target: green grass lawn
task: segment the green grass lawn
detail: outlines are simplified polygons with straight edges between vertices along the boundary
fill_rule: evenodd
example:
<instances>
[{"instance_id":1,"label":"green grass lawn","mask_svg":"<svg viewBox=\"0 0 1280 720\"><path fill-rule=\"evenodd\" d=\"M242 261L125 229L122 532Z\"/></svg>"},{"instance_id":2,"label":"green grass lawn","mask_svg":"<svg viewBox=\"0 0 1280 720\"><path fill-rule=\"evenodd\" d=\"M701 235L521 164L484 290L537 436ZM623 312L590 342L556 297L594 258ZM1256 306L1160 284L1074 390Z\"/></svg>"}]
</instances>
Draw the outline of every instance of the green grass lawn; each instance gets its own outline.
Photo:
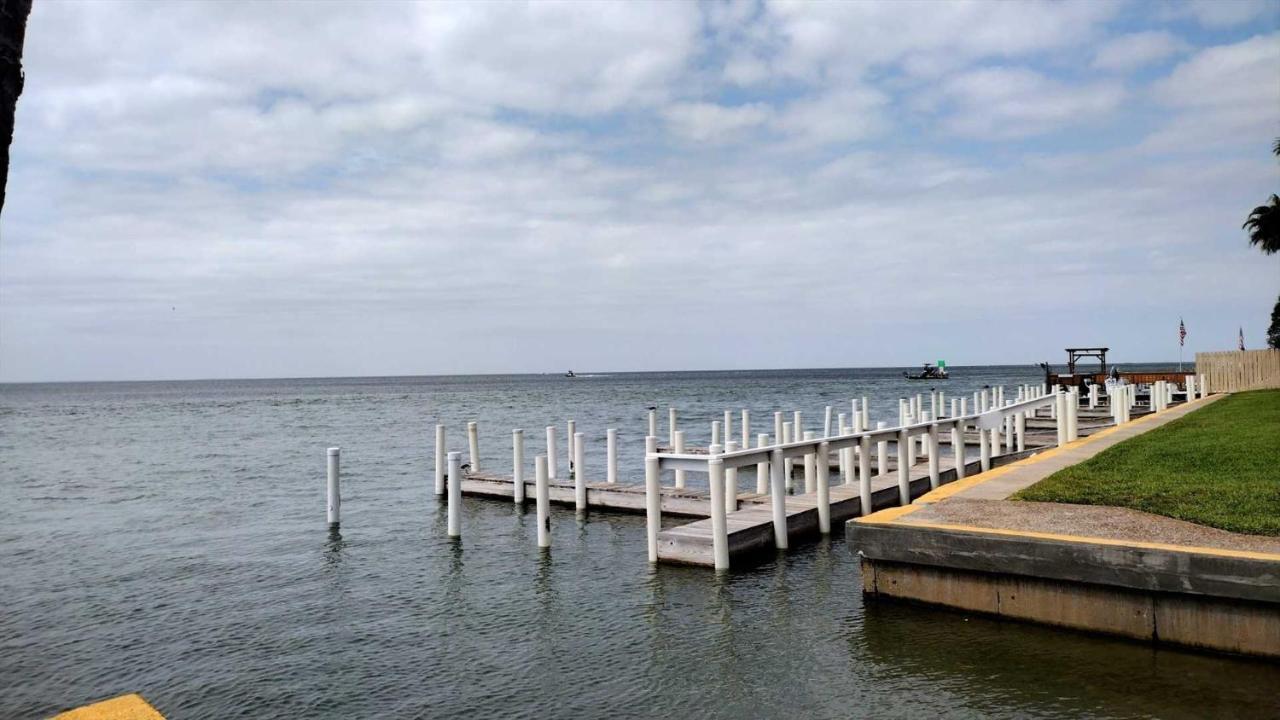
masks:
<instances>
[{"instance_id":1,"label":"green grass lawn","mask_svg":"<svg viewBox=\"0 0 1280 720\"><path fill-rule=\"evenodd\" d=\"M1120 443L1079 464L1064 469L1015 495L1013 499L1125 507L1237 532L1280 536L1280 391L1267 390L1234 394L1156 429Z\"/></svg>"}]
</instances>

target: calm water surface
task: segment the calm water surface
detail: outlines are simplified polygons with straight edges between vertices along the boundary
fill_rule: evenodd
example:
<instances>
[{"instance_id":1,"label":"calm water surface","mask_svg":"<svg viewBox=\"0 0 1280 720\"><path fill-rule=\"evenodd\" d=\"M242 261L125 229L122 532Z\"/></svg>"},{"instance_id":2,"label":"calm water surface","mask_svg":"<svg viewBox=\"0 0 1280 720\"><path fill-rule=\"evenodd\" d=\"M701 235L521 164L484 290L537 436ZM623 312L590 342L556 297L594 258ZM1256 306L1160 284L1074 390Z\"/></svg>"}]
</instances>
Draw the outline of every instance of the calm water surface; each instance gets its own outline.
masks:
<instances>
[{"instance_id":1,"label":"calm water surface","mask_svg":"<svg viewBox=\"0 0 1280 720\"><path fill-rule=\"evenodd\" d=\"M653 717L1279 717L1280 666L1187 653L908 606L863 602L857 563L840 538L808 546L720 580L705 571L647 565L642 517L595 513L584 524L563 509L553 509L553 549L545 555L534 548L535 518L502 502L465 500L462 543L445 539L443 508L430 492L433 423L448 423L452 449L463 450L463 421L480 420L483 464L506 470L510 464L510 428L525 427L529 459L542 449L543 427L574 417L591 447L587 465L602 466L605 428L620 429L622 476L639 481L646 406L677 404L691 443L704 443L721 410L750 407L759 431L770 431L772 410L802 410L811 429L819 428L824 404L846 409L849 397L871 396L876 416L890 420L899 395L929 386L901 381L901 369L600 375L570 380L553 376L342 379L0 386L0 718L36 717L115 694L140 691L170 718ZM1035 367L956 368L948 393L1039 380ZM324 448L343 446L343 525L339 535L324 524Z\"/></svg>"}]
</instances>

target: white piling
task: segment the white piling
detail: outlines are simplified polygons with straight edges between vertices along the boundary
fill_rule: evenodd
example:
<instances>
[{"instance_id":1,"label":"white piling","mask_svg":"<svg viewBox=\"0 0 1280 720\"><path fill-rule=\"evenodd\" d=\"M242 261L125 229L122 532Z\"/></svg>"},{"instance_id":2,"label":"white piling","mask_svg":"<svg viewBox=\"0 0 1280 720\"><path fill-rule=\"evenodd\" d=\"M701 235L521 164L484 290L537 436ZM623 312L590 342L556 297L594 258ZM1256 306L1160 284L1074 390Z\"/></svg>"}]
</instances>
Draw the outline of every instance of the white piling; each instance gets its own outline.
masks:
<instances>
[{"instance_id":1,"label":"white piling","mask_svg":"<svg viewBox=\"0 0 1280 720\"><path fill-rule=\"evenodd\" d=\"M724 441L726 445L734 435L732 424L732 411L726 410L723 413L723 425Z\"/></svg>"},{"instance_id":2,"label":"white piling","mask_svg":"<svg viewBox=\"0 0 1280 720\"><path fill-rule=\"evenodd\" d=\"M937 421L930 425L927 437L928 447L928 465L929 477L931 489L938 489L940 482L939 453L939 429Z\"/></svg>"},{"instance_id":3,"label":"white piling","mask_svg":"<svg viewBox=\"0 0 1280 720\"><path fill-rule=\"evenodd\" d=\"M1077 387L1072 387L1066 396L1067 422L1067 436L1068 442L1072 442L1078 439L1078 418L1079 396Z\"/></svg>"},{"instance_id":4,"label":"white piling","mask_svg":"<svg viewBox=\"0 0 1280 720\"><path fill-rule=\"evenodd\" d=\"M1026 440L1025 436L1026 430L1026 412L1018 412L1015 417L1016 450L1020 452L1026 450Z\"/></svg>"},{"instance_id":5,"label":"white piling","mask_svg":"<svg viewBox=\"0 0 1280 720\"><path fill-rule=\"evenodd\" d=\"M783 467L785 475L785 490L790 493L794 488L793 471L794 463L792 458L786 458L783 462ZM792 442L795 437L795 430L792 422L783 422L783 444Z\"/></svg>"},{"instance_id":6,"label":"white piling","mask_svg":"<svg viewBox=\"0 0 1280 720\"><path fill-rule=\"evenodd\" d=\"M718 457L712 457L708 461L709 480L713 545L714 566L717 572L727 571L729 567L729 559L726 517L723 494L724 495L725 472L723 460Z\"/></svg>"},{"instance_id":7,"label":"white piling","mask_svg":"<svg viewBox=\"0 0 1280 720\"><path fill-rule=\"evenodd\" d=\"M966 456L964 434L964 423L958 422L952 426L951 435L951 440L954 459L954 467L957 480L964 478L966 473Z\"/></svg>"},{"instance_id":8,"label":"white piling","mask_svg":"<svg viewBox=\"0 0 1280 720\"><path fill-rule=\"evenodd\" d=\"M649 435L646 440L645 475L646 501L646 525L649 562L654 563L658 562L658 547L657 542L661 524L660 466L657 454L657 436Z\"/></svg>"},{"instance_id":9,"label":"white piling","mask_svg":"<svg viewBox=\"0 0 1280 720\"><path fill-rule=\"evenodd\" d=\"M770 470L771 480L771 507L775 541L776 549L788 549L788 540L785 502L786 489L785 487L783 453L782 448L775 448L771 454Z\"/></svg>"},{"instance_id":10,"label":"white piling","mask_svg":"<svg viewBox=\"0 0 1280 720\"><path fill-rule=\"evenodd\" d=\"M684 453L684 431L676 431L673 444L673 453ZM674 471L674 486L677 488L684 488L686 480L686 471L678 469Z\"/></svg>"},{"instance_id":11,"label":"white piling","mask_svg":"<svg viewBox=\"0 0 1280 720\"><path fill-rule=\"evenodd\" d=\"M1002 431L1000 425L998 425L990 430L991 442L991 455L996 456L1002 454Z\"/></svg>"},{"instance_id":12,"label":"white piling","mask_svg":"<svg viewBox=\"0 0 1280 720\"><path fill-rule=\"evenodd\" d=\"M947 407L944 391L938 390L938 407L945 410Z\"/></svg>"},{"instance_id":13,"label":"white piling","mask_svg":"<svg viewBox=\"0 0 1280 720\"><path fill-rule=\"evenodd\" d=\"M741 445L744 450L750 447L750 415L749 410L745 408L741 410Z\"/></svg>"},{"instance_id":14,"label":"white piling","mask_svg":"<svg viewBox=\"0 0 1280 720\"><path fill-rule=\"evenodd\" d=\"M756 463L756 476L757 480L756 491L757 494L764 495L769 492L769 462ZM757 447L766 447L769 443L769 437L767 433L762 433L757 435Z\"/></svg>"},{"instance_id":15,"label":"white piling","mask_svg":"<svg viewBox=\"0 0 1280 720\"><path fill-rule=\"evenodd\" d=\"M479 461L478 438L478 427L476 422L468 422L467 426L470 472L477 473L480 471Z\"/></svg>"},{"instance_id":16,"label":"white piling","mask_svg":"<svg viewBox=\"0 0 1280 720\"><path fill-rule=\"evenodd\" d=\"M938 391L931 389L930 394L930 417L937 419L939 412L939 402Z\"/></svg>"},{"instance_id":17,"label":"white piling","mask_svg":"<svg viewBox=\"0 0 1280 720\"><path fill-rule=\"evenodd\" d=\"M657 419L656 410L650 409L648 412L648 436L657 436Z\"/></svg>"},{"instance_id":18,"label":"white piling","mask_svg":"<svg viewBox=\"0 0 1280 720\"><path fill-rule=\"evenodd\" d=\"M900 504L904 506L910 504L910 476L909 439L906 428L899 430L898 439L898 481L900 500Z\"/></svg>"},{"instance_id":19,"label":"white piling","mask_svg":"<svg viewBox=\"0 0 1280 720\"><path fill-rule=\"evenodd\" d=\"M576 465L577 456L576 451L577 434L575 421L569 420L567 423L567 450L566 459L569 466L570 478L577 476Z\"/></svg>"},{"instance_id":20,"label":"white piling","mask_svg":"<svg viewBox=\"0 0 1280 720\"><path fill-rule=\"evenodd\" d=\"M537 531L537 543L539 548L548 548L551 544L550 530L549 503L548 458L544 455L537 455L535 459L535 495L538 530Z\"/></svg>"},{"instance_id":21,"label":"white piling","mask_svg":"<svg viewBox=\"0 0 1280 720\"><path fill-rule=\"evenodd\" d=\"M1064 446L1068 441L1068 426L1066 396L1059 389L1055 388L1054 395L1054 402L1057 437L1057 446Z\"/></svg>"},{"instance_id":22,"label":"white piling","mask_svg":"<svg viewBox=\"0 0 1280 720\"><path fill-rule=\"evenodd\" d=\"M823 437L830 437L832 433L832 426L833 408L829 405L825 407L824 416L824 424Z\"/></svg>"},{"instance_id":23,"label":"white piling","mask_svg":"<svg viewBox=\"0 0 1280 720\"><path fill-rule=\"evenodd\" d=\"M950 417L954 418L958 417L959 407L958 398L952 398L950 405Z\"/></svg>"},{"instance_id":24,"label":"white piling","mask_svg":"<svg viewBox=\"0 0 1280 720\"><path fill-rule=\"evenodd\" d=\"M341 503L340 492L340 448L336 447L327 448L327 521L330 526L336 526L340 524L340 507Z\"/></svg>"},{"instance_id":25,"label":"white piling","mask_svg":"<svg viewBox=\"0 0 1280 720\"><path fill-rule=\"evenodd\" d=\"M979 427L977 431L979 437L980 459L980 464L981 472L985 472L991 469L991 451L989 433Z\"/></svg>"},{"instance_id":26,"label":"white piling","mask_svg":"<svg viewBox=\"0 0 1280 720\"><path fill-rule=\"evenodd\" d=\"M885 475L888 471L888 443L887 439L879 439L877 443L877 475ZM876 426L877 430L885 429L888 424L884 421L877 421Z\"/></svg>"},{"instance_id":27,"label":"white piling","mask_svg":"<svg viewBox=\"0 0 1280 720\"><path fill-rule=\"evenodd\" d=\"M547 426L545 430L546 438L546 455L549 481L554 481L557 477L556 430L554 426Z\"/></svg>"},{"instance_id":28,"label":"white piling","mask_svg":"<svg viewBox=\"0 0 1280 720\"><path fill-rule=\"evenodd\" d=\"M669 427L669 446L674 448L676 442L677 424L677 413L676 408L670 406L669 411L668 425Z\"/></svg>"},{"instance_id":29,"label":"white piling","mask_svg":"<svg viewBox=\"0 0 1280 720\"><path fill-rule=\"evenodd\" d=\"M587 509L587 494L585 466L585 445L583 433L574 433L574 468L575 508L578 513L584 513Z\"/></svg>"},{"instance_id":30,"label":"white piling","mask_svg":"<svg viewBox=\"0 0 1280 720\"><path fill-rule=\"evenodd\" d=\"M831 531L831 520L829 466L828 460L830 448L828 442L819 443L816 484L818 507L819 530L821 534L828 535Z\"/></svg>"},{"instance_id":31,"label":"white piling","mask_svg":"<svg viewBox=\"0 0 1280 720\"><path fill-rule=\"evenodd\" d=\"M859 494L860 498L860 514L865 515L870 513L872 509L872 501L870 479L870 437L865 435L860 438L858 457Z\"/></svg>"},{"instance_id":32,"label":"white piling","mask_svg":"<svg viewBox=\"0 0 1280 720\"><path fill-rule=\"evenodd\" d=\"M609 428L606 432L606 460L607 464L606 477L606 482L610 484L617 484L618 465L617 454L617 430L613 428Z\"/></svg>"},{"instance_id":33,"label":"white piling","mask_svg":"<svg viewBox=\"0 0 1280 720\"><path fill-rule=\"evenodd\" d=\"M711 445L717 445L721 444L721 421L711 421Z\"/></svg>"},{"instance_id":34,"label":"white piling","mask_svg":"<svg viewBox=\"0 0 1280 720\"><path fill-rule=\"evenodd\" d=\"M861 430L866 431L870 429L870 408L867 396L862 396L861 404L862 422Z\"/></svg>"},{"instance_id":35,"label":"white piling","mask_svg":"<svg viewBox=\"0 0 1280 720\"><path fill-rule=\"evenodd\" d=\"M724 506L726 512L735 512L738 508L738 469L735 467L725 469L724 475L725 483ZM725 452L734 452L740 449L738 442L733 440L728 440L725 445Z\"/></svg>"},{"instance_id":36,"label":"white piling","mask_svg":"<svg viewBox=\"0 0 1280 720\"><path fill-rule=\"evenodd\" d=\"M1007 415L1004 419L1004 433L1005 449L1008 454L1014 452L1016 443L1014 423L1015 419L1013 415Z\"/></svg>"},{"instance_id":37,"label":"white piling","mask_svg":"<svg viewBox=\"0 0 1280 720\"><path fill-rule=\"evenodd\" d=\"M435 426L435 466L434 489L436 495L442 495L446 492L445 483L445 478L447 459L445 427L442 423Z\"/></svg>"},{"instance_id":38,"label":"white piling","mask_svg":"<svg viewBox=\"0 0 1280 720\"><path fill-rule=\"evenodd\" d=\"M817 458L814 452L810 451L804 455L804 493L811 493L815 491L815 485ZM803 440L809 441L816 439L816 433L807 430L804 434Z\"/></svg>"},{"instance_id":39,"label":"white piling","mask_svg":"<svg viewBox=\"0 0 1280 720\"><path fill-rule=\"evenodd\" d=\"M794 411L793 414L792 437L796 440L802 439L803 432L802 415L801 411Z\"/></svg>"},{"instance_id":40,"label":"white piling","mask_svg":"<svg viewBox=\"0 0 1280 720\"><path fill-rule=\"evenodd\" d=\"M448 457L448 492L447 515L447 536L452 537L460 537L461 486L461 452L449 452Z\"/></svg>"},{"instance_id":41,"label":"white piling","mask_svg":"<svg viewBox=\"0 0 1280 720\"><path fill-rule=\"evenodd\" d=\"M959 398L960 406L959 412L962 417L968 414L967 403L969 398L965 397Z\"/></svg>"},{"instance_id":42,"label":"white piling","mask_svg":"<svg viewBox=\"0 0 1280 720\"><path fill-rule=\"evenodd\" d=\"M1096 409L1098 404L1098 385L1095 383L1089 385L1089 409Z\"/></svg>"},{"instance_id":43,"label":"white piling","mask_svg":"<svg viewBox=\"0 0 1280 720\"><path fill-rule=\"evenodd\" d=\"M1184 381L1186 393L1185 397L1187 402L1190 402L1196 398L1196 379L1194 375L1186 375Z\"/></svg>"},{"instance_id":44,"label":"white piling","mask_svg":"<svg viewBox=\"0 0 1280 720\"><path fill-rule=\"evenodd\" d=\"M525 484L523 478L524 446L523 429L514 429L512 433L513 437L513 501L522 506L526 499Z\"/></svg>"}]
</instances>

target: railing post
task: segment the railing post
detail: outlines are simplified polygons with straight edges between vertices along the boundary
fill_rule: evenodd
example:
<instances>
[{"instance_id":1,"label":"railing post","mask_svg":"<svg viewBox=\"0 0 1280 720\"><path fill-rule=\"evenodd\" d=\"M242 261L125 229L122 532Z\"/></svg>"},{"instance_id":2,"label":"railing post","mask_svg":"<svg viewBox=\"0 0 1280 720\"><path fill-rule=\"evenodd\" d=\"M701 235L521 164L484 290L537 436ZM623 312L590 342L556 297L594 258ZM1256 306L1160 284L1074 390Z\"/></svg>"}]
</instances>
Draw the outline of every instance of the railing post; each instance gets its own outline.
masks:
<instances>
[{"instance_id":1,"label":"railing post","mask_svg":"<svg viewBox=\"0 0 1280 720\"><path fill-rule=\"evenodd\" d=\"M729 558L724 497L725 472L723 460L714 454L708 461L709 485L710 489L711 517L714 563L715 571L722 572L729 570Z\"/></svg>"},{"instance_id":2,"label":"railing post","mask_svg":"<svg viewBox=\"0 0 1280 720\"><path fill-rule=\"evenodd\" d=\"M731 468L725 467L725 488L724 507L726 512L735 512L738 508L738 470L735 466ZM733 440L728 440L725 446L725 452L734 452L740 449L739 444Z\"/></svg>"},{"instance_id":3,"label":"railing post","mask_svg":"<svg viewBox=\"0 0 1280 720\"><path fill-rule=\"evenodd\" d=\"M585 445L583 433L575 433L573 437L574 457L574 468L573 472L575 493L575 505L577 513L585 513L588 507L587 502L587 491L585 475Z\"/></svg>"},{"instance_id":4,"label":"railing post","mask_svg":"<svg viewBox=\"0 0 1280 720\"><path fill-rule=\"evenodd\" d=\"M862 396L860 407L862 423L860 430L865 431L870 429L871 416L870 415L870 408L867 396Z\"/></svg>"},{"instance_id":5,"label":"railing post","mask_svg":"<svg viewBox=\"0 0 1280 720\"><path fill-rule=\"evenodd\" d=\"M669 430L669 446L674 448L676 442L677 424L677 412L675 407L669 407L669 416L668 420Z\"/></svg>"},{"instance_id":6,"label":"railing post","mask_svg":"<svg viewBox=\"0 0 1280 720\"><path fill-rule=\"evenodd\" d=\"M898 433L897 454L898 458L898 480L900 504L904 506L910 504L910 453L909 446L910 440L907 429L901 428Z\"/></svg>"},{"instance_id":7,"label":"railing post","mask_svg":"<svg viewBox=\"0 0 1280 720\"><path fill-rule=\"evenodd\" d=\"M727 448L728 443L734 435L732 425L732 412L726 409L723 413L723 424L724 442Z\"/></svg>"},{"instance_id":8,"label":"railing post","mask_svg":"<svg viewBox=\"0 0 1280 720\"><path fill-rule=\"evenodd\" d=\"M789 493L793 491L794 487L793 471L794 461L792 458L788 458L783 461L785 477L785 490ZM783 422L783 437L782 441L784 444L792 442L795 430L792 422Z\"/></svg>"},{"instance_id":9,"label":"railing post","mask_svg":"<svg viewBox=\"0 0 1280 720\"><path fill-rule=\"evenodd\" d=\"M606 461L607 465L606 476L606 482L610 484L617 484L617 478L618 463L617 456L617 430L613 428L609 428L606 432Z\"/></svg>"},{"instance_id":10,"label":"railing post","mask_svg":"<svg viewBox=\"0 0 1280 720\"><path fill-rule=\"evenodd\" d=\"M549 482L557 480L557 462L556 439L556 430L554 426L547 426L545 429L546 441L546 454L548 477Z\"/></svg>"},{"instance_id":11,"label":"railing post","mask_svg":"<svg viewBox=\"0 0 1280 720\"><path fill-rule=\"evenodd\" d=\"M745 408L741 410L741 438L742 448L745 449L750 447L750 415L749 410Z\"/></svg>"},{"instance_id":12,"label":"railing post","mask_svg":"<svg viewBox=\"0 0 1280 720\"><path fill-rule=\"evenodd\" d=\"M1054 402L1057 437L1057 446L1064 446L1068 441L1068 428L1067 407L1065 394L1058 388L1054 388Z\"/></svg>"},{"instance_id":13,"label":"railing post","mask_svg":"<svg viewBox=\"0 0 1280 720\"><path fill-rule=\"evenodd\" d=\"M551 544L550 532L548 462L547 456L538 454L535 458L535 496L537 519L537 544L539 548L548 548Z\"/></svg>"},{"instance_id":14,"label":"railing post","mask_svg":"<svg viewBox=\"0 0 1280 720\"><path fill-rule=\"evenodd\" d=\"M993 457L1002 454L1001 430L1001 426L998 424L989 430L990 434L991 454ZM993 405L988 409L993 410L999 406Z\"/></svg>"},{"instance_id":15,"label":"railing post","mask_svg":"<svg viewBox=\"0 0 1280 720\"><path fill-rule=\"evenodd\" d=\"M677 431L674 433L673 452L679 454L684 452L684 431ZM674 471L674 486L681 489L685 487L686 479L686 471L678 469Z\"/></svg>"},{"instance_id":16,"label":"railing post","mask_svg":"<svg viewBox=\"0 0 1280 720\"><path fill-rule=\"evenodd\" d=\"M770 464L771 484L771 505L776 549L788 549L788 541L787 522L785 504L786 490L785 485L783 452L781 448L776 448L772 451Z\"/></svg>"},{"instance_id":17,"label":"railing post","mask_svg":"<svg viewBox=\"0 0 1280 720\"><path fill-rule=\"evenodd\" d=\"M657 436L657 418L655 409L650 409L648 412L648 436Z\"/></svg>"},{"instance_id":18,"label":"railing post","mask_svg":"<svg viewBox=\"0 0 1280 720\"><path fill-rule=\"evenodd\" d=\"M805 454L803 459L804 465L804 493L811 493L815 491L815 475L817 460L814 452L811 450ZM803 440L808 441L816 439L816 434L812 431L805 431Z\"/></svg>"},{"instance_id":19,"label":"railing post","mask_svg":"<svg viewBox=\"0 0 1280 720\"><path fill-rule=\"evenodd\" d=\"M966 456L964 432L964 421L958 420L952 425L951 438L956 479L964 479L966 472Z\"/></svg>"},{"instance_id":20,"label":"railing post","mask_svg":"<svg viewBox=\"0 0 1280 720\"><path fill-rule=\"evenodd\" d=\"M872 510L872 501L870 477L870 437L865 435L860 438L858 457L859 468L858 473L860 504L860 515L868 515Z\"/></svg>"},{"instance_id":21,"label":"railing post","mask_svg":"<svg viewBox=\"0 0 1280 720\"><path fill-rule=\"evenodd\" d=\"M722 425L720 421L711 421L711 445L721 445L721 437Z\"/></svg>"},{"instance_id":22,"label":"railing post","mask_svg":"<svg viewBox=\"0 0 1280 720\"><path fill-rule=\"evenodd\" d=\"M792 438L798 440L802 438L803 433L802 412L797 410L793 412L792 433Z\"/></svg>"},{"instance_id":23,"label":"railing post","mask_svg":"<svg viewBox=\"0 0 1280 720\"><path fill-rule=\"evenodd\" d=\"M769 462L756 463L756 476L757 480L756 493L763 496L769 492ZM767 433L762 433L757 435L757 448L763 448L769 444Z\"/></svg>"},{"instance_id":24,"label":"railing post","mask_svg":"<svg viewBox=\"0 0 1280 720\"><path fill-rule=\"evenodd\" d=\"M983 429L979 426L977 432L979 437L980 459L980 464L981 472L985 472L991 469L991 456L990 439L988 431Z\"/></svg>"},{"instance_id":25,"label":"railing post","mask_svg":"<svg viewBox=\"0 0 1280 720\"><path fill-rule=\"evenodd\" d=\"M1067 394L1066 400L1067 404L1067 433L1068 441L1072 442L1078 439L1078 417L1079 399L1078 388L1073 386Z\"/></svg>"},{"instance_id":26,"label":"railing post","mask_svg":"<svg viewBox=\"0 0 1280 720\"><path fill-rule=\"evenodd\" d=\"M525 486L523 478L524 446L523 429L513 429L512 433L513 437L513 501L522 506L526 499Z\"/></svg>"},{"instance_id":27,"label":"railing post","mask_svg":"<svg viewBox=\"0 0 1280 720\"><path fill-rule=\"evenodd\" d=\"M877 443L877 475L884 475L888 473L888 439L879 439ZM881 430L887 427L886 421L877 421L876 426L876 430Z\"/></svg>"},{"instance_id":28,"label":"railing post","mask_svg":"<svg viewBox=\"0 0 1280 720\"><path fill-rule=\"evenodd\" d=\"M1017 413L1015 419L1016 449L1020 452L1026 449L1025 441L1026 425L1026 411Z\"/></svg>"},{"instance_id":29,"label":"railing post","mask_svg":"<svg viewBox=\"0 0 1280 720\"><path fill-rule=\"evenodd\" d=\"M576 445L577 441L576 422L573 420L567 420L567 432L566 461L569 466L569 471L570 477L575 478L577 477L576 465L577 461Z\"/></svg>"},{"instance_id":30,"label":"railing post","mask_svg":"<svg viewBox=\"0 0 1280 720\"><path fill-rule=\"evenodd\" d=\"M655 564L658 560L658 536L661 526L660 462L657 453L657 436L647 436L646 441L645 472L646 504L646 525L649 561Z\"/></svg>"},{"instance_id":31,"label":"railing post","mask_svg":"<svg viewBox=\"0 0 1280 720\"><path fill-rule=\"evenodd\" d=\"M825 407L824 416L823 437L831 437L833 409L832 406L829 405Z\"/></svg>"},{"instance_id":32,"label":"railing post","mask_svg":"<svg viewBox=\"0 0 1280 720\"><path fill-rule=\"evenodd\" d=\"M826 535L831 533L830 487L829 478L829 442L820 442L818 450L819 461L817 465L817 492L819 527L820 533Z\"/></svg>"},{"instance_id":33,"label":"railing post","mask_svg":"<svg viewBox=\"0 0 1280 720\"><path fill-rule=\"evenodd\" d=\"M931 489L938 489L940 482L939 455L939 428L937 422L933 422L930 426L927 438L929 451L928 456L928 466L930 485Z\"/></svg>"}]
</instances>

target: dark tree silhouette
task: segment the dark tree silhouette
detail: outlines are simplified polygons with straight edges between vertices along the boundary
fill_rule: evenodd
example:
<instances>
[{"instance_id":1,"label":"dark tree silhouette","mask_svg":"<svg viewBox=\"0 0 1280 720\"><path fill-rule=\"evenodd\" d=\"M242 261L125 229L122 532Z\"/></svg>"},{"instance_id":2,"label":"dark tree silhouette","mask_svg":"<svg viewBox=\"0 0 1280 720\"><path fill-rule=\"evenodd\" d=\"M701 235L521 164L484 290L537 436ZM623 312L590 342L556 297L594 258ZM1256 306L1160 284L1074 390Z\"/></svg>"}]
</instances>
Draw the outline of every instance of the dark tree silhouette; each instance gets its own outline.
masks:
<instances>
[{"instance_id":1,"label":"dark tree silhouette","mask_svg":"<svg viewBox=\"0 0 1280 720\"><path fill-rule=\"evenodd\" d=\"M27 20L32 6L32 0L0 0L0 212L3 208L9 163L9 149L12 141L17 100L22 91L24 81L21 63Z\"/></svg>"},{"instance_id":2,"label":"dark tree silhouette","mask_svg":"<svg viewBox=\"0 0 1280 720\"><path fill-rule=\"evenodd\" d=\"M1267 332L1267 340L1269 347L1276 349L1280 349L1280 300L1279 298L1272 312L1270 325Z\"/></svg>"},{"instance_id":3,"label":"dark tree silhouette","mask_svg":"<svg viewBox=\"0 0 1280 720\"><path fill-rule=\"evenodd\" d=\"M1266 204L1258 206L1253 209L1242 227L1248 231L1250 244L1258 247L1266 254L1272 254L1280 251L1280 197L1273 193ZM1276 138L1272 146L1273 154L1280 158L1280 138Z\"/></svg>"}]
</instances>

